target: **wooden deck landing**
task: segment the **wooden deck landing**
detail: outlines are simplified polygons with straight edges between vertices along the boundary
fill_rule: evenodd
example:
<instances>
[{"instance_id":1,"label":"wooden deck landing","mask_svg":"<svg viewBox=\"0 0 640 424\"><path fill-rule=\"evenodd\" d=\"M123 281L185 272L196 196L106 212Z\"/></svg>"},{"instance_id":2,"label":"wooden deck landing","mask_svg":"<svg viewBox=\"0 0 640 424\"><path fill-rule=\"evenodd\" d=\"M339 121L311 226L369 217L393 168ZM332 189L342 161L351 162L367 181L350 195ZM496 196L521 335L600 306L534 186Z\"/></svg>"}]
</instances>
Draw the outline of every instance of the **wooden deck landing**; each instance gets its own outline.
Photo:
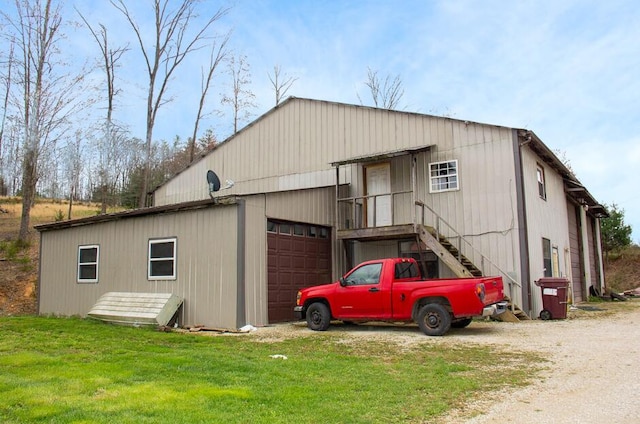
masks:
<instances>
[{"instance_id":1,"label":"wooden deck landing","mask_svg":"<svg viewBox=\"0 0 640 424\"><path fill-rule=\"evenodd\" d=\"M414 225L412 224L408 224L404 225L400 225L370 228L348 229L342 229L337 231L337 236L338 240L370 241L396 239L413 238L418 234Z\"/></svg>"}]
</instances>

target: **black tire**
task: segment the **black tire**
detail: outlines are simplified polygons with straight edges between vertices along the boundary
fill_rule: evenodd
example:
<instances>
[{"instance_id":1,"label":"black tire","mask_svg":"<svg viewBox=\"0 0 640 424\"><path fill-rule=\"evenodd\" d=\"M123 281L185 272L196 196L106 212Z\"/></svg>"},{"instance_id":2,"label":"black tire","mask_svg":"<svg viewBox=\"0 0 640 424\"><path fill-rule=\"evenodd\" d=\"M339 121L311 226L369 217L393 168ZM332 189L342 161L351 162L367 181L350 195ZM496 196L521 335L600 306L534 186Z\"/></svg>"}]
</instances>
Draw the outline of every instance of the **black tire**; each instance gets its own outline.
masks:
<instances>
[{"instance_id":1,"label":"black tire","mask_svg":"<svg viewBox=\"0 0 640 424\"><path fill-rule=\"evenodd\" d=\"M552 315L550 311L545 309L543 309L540 313L539 317L543 320L550 320L552 319Z\"/></svg>"},{"instance_id":2,"label":"black tire","mask_svg":"<svg viewBox=\"0 0 640 424\"><path fill-rule=\"evenodd\" d=\"M330 324L331 315L328 307L326 304L319 302L315 302L310 305L307 309L306 313L306 317L308 328L315 331L323 331L327 330Z\"/></svg>"},{"instance_id":3,"label":"black tire","mask_svg":"<svg viewBox=\"0 0 640 424\"><path fill-rule=\"evenodd\" d=\"M451 315L447 309L442 305L434 303L428 304L421 307L418 313L417 319L417 323L421 331L428 336L441 336L447 333L451 326Z\"/></svg>"},{"instance_id":4,"label":"black tire","mask_svg":"<svg viewBox=\"0 0 640 424\"><path fill-rule=\"evenodd\" d=\"M472 321L472 318L464 318L462 319L453 321L451 325L452 328L464 328L468 326Z\"/></svg>"}]
</instances>

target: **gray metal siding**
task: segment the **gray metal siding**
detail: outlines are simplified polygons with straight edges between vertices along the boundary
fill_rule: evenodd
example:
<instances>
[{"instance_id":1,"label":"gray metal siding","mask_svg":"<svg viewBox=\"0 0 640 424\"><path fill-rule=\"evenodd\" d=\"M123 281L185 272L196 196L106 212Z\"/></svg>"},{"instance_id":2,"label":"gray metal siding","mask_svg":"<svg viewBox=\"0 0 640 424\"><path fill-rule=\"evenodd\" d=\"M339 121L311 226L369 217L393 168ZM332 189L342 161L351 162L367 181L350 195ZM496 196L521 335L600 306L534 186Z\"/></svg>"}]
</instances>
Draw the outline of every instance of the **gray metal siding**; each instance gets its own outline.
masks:
<instances>
[{"instance_id":1,"label":"gray metal siding","mask_svg":"<svg viewBox=\"0 0 640 424\"><path fill-rule=\"evenodd\" d=\"M557 247L560 255L559 268L560 277L566 277L570 272L565 269L566 265L562 259L565 249L570 249L569 232L569 225L566 198L563 179L560 175L548 166L543 165L546 185L546 200L542 199L538 193L536 173L536 165L544 163L525 145L522 150L523 154L523 172L528 232L532 302L533 315L537 316L542 309L542 297L540 288L534 285L533 282L544 276L542 244L542 238L550 239L551 245Z\"/></svg>"},{"instance_id":2,"label":"gray metal siding","mask_svg":"<svg viewBox=\"0 0 640 424\"><path fill-rule=\"evenodd\" d=\"M245 223L245 235L246 239L245 246L245 310L247 323L258 326L268 324L267 297L267 247L266 218L265 214L266 206L266 200L264 195L257 195L245 198L245 208L246 212Z\"/></svg>"},{"instance_id":3,"label":"gray metal siding","mask_svg":"<svg viewBox=\"0 0 640 424\"><path fill-rule=\"evenodd\" d=\"M207 194L205 179L207 169L214 169L223 180L229 178L235 181L235 186L224 194L266 193L335 185L335 172L330 162L382 152L434 145L431 152L418 154L418 198L431 206L461 233L471 238L484 254L506 271L519 275L515 185L515 173L511 130L506 128L465 122L443 118L294 98L267 114L158 190L155 199L157 205L206 198ZM333 225L334 221L324 218L334 214L332 203L318 202L315 192L304 190L300 202L293 203L275 195L267 205L267 216L297 221ZM454 159L459 161L460 191L433 194L429 193L428 162ZM392 190L411 189L409 156L391 159ZM344 166L341 182L351 183L350 194L362 193L362 165ZM410 221L413 212L409 194L404 205L399 202L393 213ZM340 266L342 254L340 248L333 263Z\"/></svg>"},{"instance_id":4,"label":"gray metal siding","mask_svg":"<svg viewBox=\"0 0 640 424\"><path fill-rule=\"evenodd\" d=\"M85 315L100 296L109 291L173 293L184 298L185 302L179 321L180 325L207 325L234 328L236 320L236 293L237 233L236 229L237 215L235 205L197 210L139 217L45 232L41 234L42 246L40 292L40 314ZM177 237L177 280L162 280L148 281L147 276L148 239ZM78 245L95 244L100 245L99 270L99 282L95 284L77 284L76 279L77 255Z\"/></svg>"},{"instance_id":5,"label":"gray metal siding","mask_svg":"<svg viewBox=\"0 0 640 424\"><path fill-rule=\"evenodd\" d=\"M443 118L301 99L292 99L264 116L240 132L230 141L220 145L217 149L157 190L155 196L155 205L162 205L206 198L208 196L205 177L207 169L215 170L223 181L228 178L234 180L236 185L225 194L249 194L290 189L327 186L335 183L335 173L330 163L337 160L395 149L419 147L452 139L451 121ZM297 176L301 181L297 187L291 183Z\"/></svg>"}]
</instances>

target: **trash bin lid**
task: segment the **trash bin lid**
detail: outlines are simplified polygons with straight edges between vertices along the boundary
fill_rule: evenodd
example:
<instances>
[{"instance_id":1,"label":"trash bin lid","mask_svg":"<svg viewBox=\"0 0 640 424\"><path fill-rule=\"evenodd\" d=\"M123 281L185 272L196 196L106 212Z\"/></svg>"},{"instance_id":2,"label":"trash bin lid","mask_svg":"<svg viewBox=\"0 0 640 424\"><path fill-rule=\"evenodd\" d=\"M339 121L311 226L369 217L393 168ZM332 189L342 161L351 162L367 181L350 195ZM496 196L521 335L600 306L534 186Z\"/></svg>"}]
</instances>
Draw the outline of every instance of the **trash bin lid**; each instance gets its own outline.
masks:
<instances>
[{"instance_id":1,"label":"trash bin lid","mask_svg":"<svg viewBox=\"0 0 640 424\"><path fill-rule=\"evenodd\" d=\"M543 277L536 281L535 280L535 284L540 287L548 287L552 288L569 287L569 280L565 278L555 277Z\"/></svg>"}]
</instances>

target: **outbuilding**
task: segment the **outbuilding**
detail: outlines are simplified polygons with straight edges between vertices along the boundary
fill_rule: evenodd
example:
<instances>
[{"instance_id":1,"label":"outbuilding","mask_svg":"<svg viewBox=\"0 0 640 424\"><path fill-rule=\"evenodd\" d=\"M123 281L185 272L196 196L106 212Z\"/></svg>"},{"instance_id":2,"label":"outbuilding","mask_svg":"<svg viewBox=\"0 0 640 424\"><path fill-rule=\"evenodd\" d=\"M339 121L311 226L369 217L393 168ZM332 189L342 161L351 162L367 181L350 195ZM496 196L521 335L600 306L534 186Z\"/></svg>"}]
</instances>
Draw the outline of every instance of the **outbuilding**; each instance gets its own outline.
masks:
<instances>
[{"instance_id":1,"label":"outbuilding","mask_svg":"<svg viewBox=\"0 0 640 424\"><path fill-rule=\"evenodd\" d=\"M301 287L328 282L339 277L353 265L367 259L398 256L415 257L429 276L502 275L515 312L534 317L542 310L540 289L533 282L542 277L565 277L571 281L571 299L575 302L586 300L591 287L600 290L604 285L599 219L607 213L559 159L532 131L441 117L291 97L225 141L153 192L152 207L38 226L41 236L39 312L45 314L84 315L102 294L113 291L173 293L185 299L178 320L179 324L232 328L291 320L296 291ZM211 192L207 180L210 171L230 182L224 190Z\"/></svg>"}]
</instances>

